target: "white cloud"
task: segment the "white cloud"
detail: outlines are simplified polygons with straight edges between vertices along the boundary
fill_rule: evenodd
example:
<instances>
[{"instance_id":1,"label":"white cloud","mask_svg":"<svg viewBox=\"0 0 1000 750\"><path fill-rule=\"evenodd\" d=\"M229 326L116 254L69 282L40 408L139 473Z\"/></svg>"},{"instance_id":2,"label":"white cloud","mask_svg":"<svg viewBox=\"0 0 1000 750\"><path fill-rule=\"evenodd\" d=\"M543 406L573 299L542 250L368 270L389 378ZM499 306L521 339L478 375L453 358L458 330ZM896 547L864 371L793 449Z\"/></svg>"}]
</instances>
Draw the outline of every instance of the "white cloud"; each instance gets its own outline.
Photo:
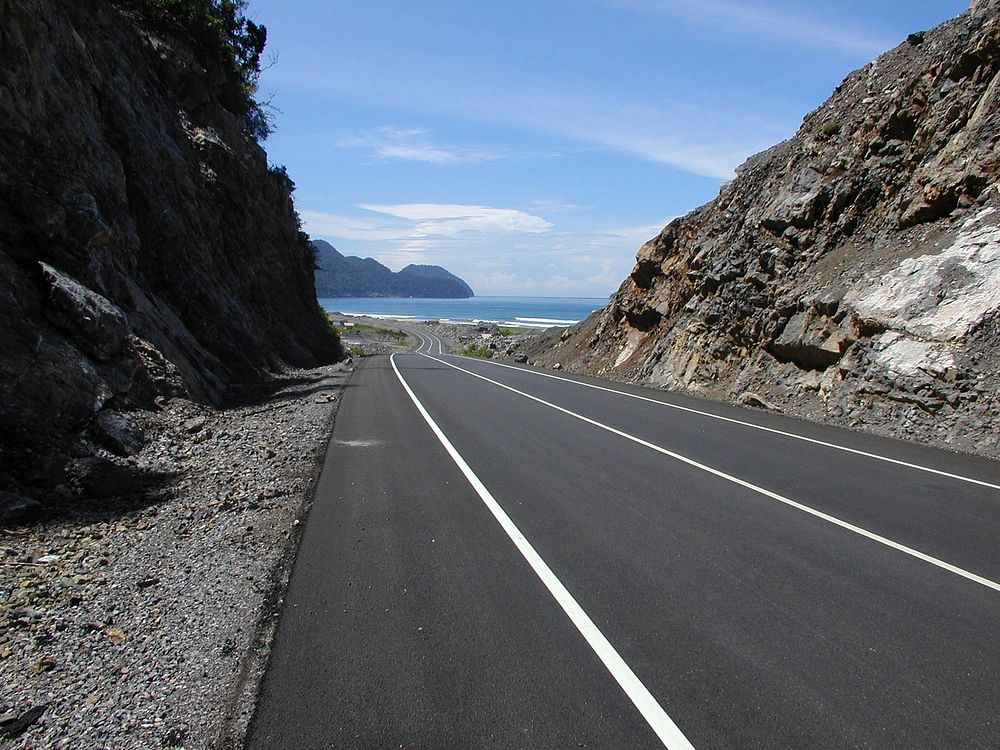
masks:
<instances>
[{"instance_id":1,"label":"white cloud","mask_svg":"<svg viewBox=\"0 0 1000 750\"><path fill-rule=\"evenodd\" d=\"M300 214L305 231L313 236L321 236L363 241L404 241L411 235L409 227L399 222L375 221L364 218L333 213L302 210Z\"/></svg>"},{"instance_id":2,"label":"white cloud","mask_svg":"<svg viewBox=\"0 0 1000 750\"><path fill-rule=\"evenodd\" d=\"M370 213L355 217L334 213L302 211L305 228L312 236L323 236L348 255L371 256L396 271L409 263L439 264L466 280L479 295L606 296L616 289L632 268L638 246L661 231L662 224L619 227L569 227L555 225L547 220L521 210L461 204L413 203L388 205L366 204L357 207Z\"/></svg>"},{"instance_id":3,"label":"white cloud","mask_svg":"<svg viewBox=\"0 0 1000 750\"><path fill-rule=\"evenodd\" d=\"M542 218L517 209L496 208L474 205L450 204L403 204L391 205L359 204L358 207L369 211L418 222L412 229L413 236L451 236L466 232L484 233L501 232L543 232L553 227L551 223Z\"/></svg>"},{"instance_id":4,"label":"white cloud","mask_svg":"<svg viewBox=\"0 0 1000 750\"><path fill-rule=\"evenodd\" d=\"M421 128L398 128L390 126L382 126L367 134L341 137L337 141L338 146L344 148L369 148L378 158L425 162L437 164L475 163L498 159L505 157L502 152L478 148L460 147L446 147L431 143L426 130Z\"/></svg>"},{"instance_id":5,"label":"white cloud","mask_svg":"<svg viewBox=\"0 0 1000 750\"><path fill-rule=\"evenodd\" d=\"M823 19L806 18L795 14L785 5L778 7L754 2L725 0L618 0L617 4L652 12L672 15L731 34L764 36L771 44L789 41L799 44L816 45L874 57L895 45L891 41L874 37L857 29L848 29L831 22L830 8L826 5Z\"/></svg>"},{"instance_id":6,"label":"white cloud","mask_svg":"<svg viewBox=\"0 0 1000 750\"><path fill-rule=\"evenodd\" d=\"M753 113L745 116L719 111L707 105L660 99L653 105L617 100L611 95L598 103L586 97L566 97L562 94L534 97L511 108L517 117L525 117L521 124L621 152L696 174L723 180L732 178L735 170L747 157L790 135L779 123L760 119Z\"/></svg>"}]
</instances>

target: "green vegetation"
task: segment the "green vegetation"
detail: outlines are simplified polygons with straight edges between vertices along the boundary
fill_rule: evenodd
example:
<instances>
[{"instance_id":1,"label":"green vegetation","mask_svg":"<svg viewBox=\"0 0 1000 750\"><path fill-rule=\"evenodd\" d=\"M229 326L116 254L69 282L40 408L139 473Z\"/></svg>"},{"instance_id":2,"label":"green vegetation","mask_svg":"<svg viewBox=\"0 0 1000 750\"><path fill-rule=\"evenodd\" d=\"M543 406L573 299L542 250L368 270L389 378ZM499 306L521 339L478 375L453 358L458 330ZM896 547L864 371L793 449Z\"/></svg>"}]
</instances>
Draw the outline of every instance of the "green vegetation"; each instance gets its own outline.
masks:
<instances>
[{"instance_id":1,"label":"green vegetation","mask_svg":"<svg viewBox=\"0 0 1000 750\"><path fill-rule=\"evenodd\" d=\"M254 98L261 69L261 58L266 42L266 28L248 19L244 14L247 4L247 0L116 0L120 5L139 11L155 27L165 32L188 37L196 54L206 67L214 64L221 68L227 80L222 94L222 104L236 115L244 118L247 132L256 139L264 139L273 131L268 104L259 102Z\"/></svg>"},{"instance_id":2,"label":"green vegetation","mask_svg":"<svg viewBox=\"0 0 1000 750\"><path fill-rule=\"evenodd\" d=\"M352 346L349 350L350 354L355 357L363 357L367 356L366 352L362 347L358 346Z\"/></svg>"},{"instance_id":3,"label":"green vegetation","mask_svg":"<svg viewBox=\"0 0 1000 750\"><path fill-rule=\"evenodd\" d=\"M509 336L523 334L528 332L533 329L525 327L500 327L501 334L505 336Z\"/></svg>"},{"instance_id":4,"label":"green vegetation","mask_svg":"<svg viewBox=\"0 0 1000 750\"><path fill-rule=\"evenodd\" d=\"M465 346L461 352L463 356L477 357L482 358L492 358L493 351L485 346L478 344L472 343Z\"/></svg>"},{"instance_id":5,"label":"green vegetation","mask_svg":"<svg viewBox=\"0 0 1000 750\"><path fill-rule=\"evenodd\" d=\"M326 322L330 334L333 338L333 344L336 350L343 351L342 344L339 333L339 328L334 323L327 313L317 301L317 306L319 314Z\"/></svg>"},{"instance_id":6,"label":"green vegetation","mask_svg":"<svg viewBox=\"0 0 1000 750\"><path fill-rule=\"evenodd\" d=\"M833 137L841 132L841 124L837 121L833 120L825 123L819 130L819 135L825 139Z\"/></svg>"},{"instance_id":7,"label":"green vegetation","mask_svg":"<svg viewBox=\"0 0 1000 750\"><path fill-rule=\"evenodd\" d=\"M369 334L373 334L384 340L393 340L401 343L408 340L408 334L400 330L381 327L367 324L357 323L349 327L344 327L339 324L331 320L331 327L340 334L348 333Z\"/></svg>"}]
</instances>

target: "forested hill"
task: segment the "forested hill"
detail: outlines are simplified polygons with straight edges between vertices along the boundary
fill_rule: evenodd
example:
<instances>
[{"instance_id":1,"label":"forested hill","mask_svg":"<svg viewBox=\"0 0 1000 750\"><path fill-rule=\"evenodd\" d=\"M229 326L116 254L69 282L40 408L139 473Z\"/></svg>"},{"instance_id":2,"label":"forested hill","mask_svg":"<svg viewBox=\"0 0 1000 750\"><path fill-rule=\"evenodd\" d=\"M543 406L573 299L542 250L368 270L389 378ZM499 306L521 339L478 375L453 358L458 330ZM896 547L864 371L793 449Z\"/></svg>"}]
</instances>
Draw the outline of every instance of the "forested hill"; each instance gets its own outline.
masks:
<instances>
[{"instance_id":1,"label":"forested hill","mask_svg":"<svg viewBox=\"0 0 1000 750\"><path fill-rule=\"evenodd\" d=\"M318 267L315 273L315 280L317 297L409 297L435 298L462 298L473 297L474 293L467 283L442 267L431 265L410 265L395 273L374 259L343 255L328 243L322 240L313 240Z\"/></svg>"}]
</instances>

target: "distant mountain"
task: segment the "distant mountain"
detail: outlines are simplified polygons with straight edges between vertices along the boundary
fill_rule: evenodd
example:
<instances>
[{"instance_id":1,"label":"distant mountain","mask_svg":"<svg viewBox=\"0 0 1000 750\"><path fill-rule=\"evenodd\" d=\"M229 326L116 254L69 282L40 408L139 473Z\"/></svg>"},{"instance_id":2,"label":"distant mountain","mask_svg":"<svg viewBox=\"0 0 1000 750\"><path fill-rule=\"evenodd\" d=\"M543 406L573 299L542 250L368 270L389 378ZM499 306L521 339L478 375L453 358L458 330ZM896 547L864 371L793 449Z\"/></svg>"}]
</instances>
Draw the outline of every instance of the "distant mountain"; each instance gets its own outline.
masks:
<instances>
[{"instance_id":1,"label":"distant mountain","mask_svg":"<svg viewBox=\"0 0 1000 750\"><path fill-rule=\"evenodd\" d=\"M409 265L397 273L371 258L362 259L354 256L345 256L324 240L313 240L312 244L316 251L318 267L314 275L317 297L409 297L432 298L472 298L475 294L468 284L442 267L431 265Z\"/></svg>"}]
</instances>

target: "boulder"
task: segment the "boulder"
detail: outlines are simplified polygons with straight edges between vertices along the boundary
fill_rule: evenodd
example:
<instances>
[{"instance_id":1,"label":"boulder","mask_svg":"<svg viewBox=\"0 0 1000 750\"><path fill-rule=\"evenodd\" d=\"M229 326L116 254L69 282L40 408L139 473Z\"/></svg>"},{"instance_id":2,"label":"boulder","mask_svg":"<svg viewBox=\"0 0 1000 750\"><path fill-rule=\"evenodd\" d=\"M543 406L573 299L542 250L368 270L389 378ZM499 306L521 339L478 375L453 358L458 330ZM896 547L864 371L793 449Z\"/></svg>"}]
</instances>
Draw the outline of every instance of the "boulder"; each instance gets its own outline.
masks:
<instances>
[{"instance_id":1,"label":"boulder","mask_svg":"<svg viewBox=\"0 0 1000 750\"><path fill-rule=\"evenodd\" d=\"M21 496L11 492L0 491L0 527L9 527L33 521L42 513L42 505L35 500Z\"/></svg>"},{"instance_id":2,"label":"boulder","mask_svg":"<svg viewBox=\"0 0 1000 750\"><path fill-rule=\"evenodd\" d=\"M805 369L820 370L837 363L851 344L856 340L852 332L824 315L809 311L798 312L791 317L780 334L767 349L781 361L790 361Z\"/></svg>"},{"instance_id":3,"label":"boulder","mask_svg":"<svg viewBox=\"0 0 1000 750\"><path fill-rule=\"evenodd\" d=\"M144 435L142 430L131 416L123 412L107 409L98 413L92 424L92 432L97 442L109 450L121 456L129 456L138 453L144 444Z\"/></svg>"},{"instance_id":4,"label":"boulder","mask_svg":"<svg viewBox=\"0 0 1000 750\"><path fill-rule=\"evenodd\" d=\"M99 457L88 457L74 461L70 468L70 473L74 487L84 496L95 498L110 498L135 494L139 489L139 484L135 477L129 470L110 461Z\"/></svg>"}]
</instances>

